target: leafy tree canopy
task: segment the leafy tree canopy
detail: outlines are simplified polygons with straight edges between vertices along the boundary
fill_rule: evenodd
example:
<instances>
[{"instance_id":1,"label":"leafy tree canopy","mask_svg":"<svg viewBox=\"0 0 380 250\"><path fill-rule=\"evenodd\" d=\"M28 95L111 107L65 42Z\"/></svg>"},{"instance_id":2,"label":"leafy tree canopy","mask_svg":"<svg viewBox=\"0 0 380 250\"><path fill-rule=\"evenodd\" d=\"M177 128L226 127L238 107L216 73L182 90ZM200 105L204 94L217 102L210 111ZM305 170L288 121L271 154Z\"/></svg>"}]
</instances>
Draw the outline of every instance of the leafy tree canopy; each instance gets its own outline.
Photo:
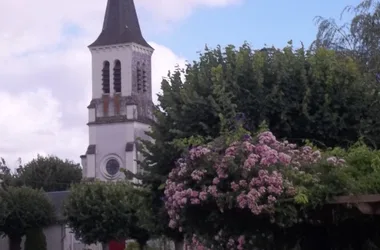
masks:
<instances>
[{"instance_id":1,"label":"leafy tree canopy","mask_svg":"<svg viewBox=\"0 0 380 250\"><path fill-rule=\"evenodd\" d=\"M29 229L42 228L51 224L55 220L54 208L53 206L44 192L27 187L8 187L0 190L0 235L12 237L21 237L27 233Z\"/></svg>"},{"instance_id":2,"label":"leafy tree canopy","mask_svg":"<svg viewBox=\"0 0 380 250\"><path fill-rule=\"evenodd\" d=\"M42 189L47 192L54 191L61 191L68 190L71 184L80 182L82 178L82 170L80 165L68 160L63 160L55 156L37 156L37 158L29 162L19 170L17 176L18 182L29 187L38 189Z\"/></svg>"},{"instance_id":3,"label":"leafy tree canopy","mask_svg":"<svg viewBox=\"0 0 380 250\"><path fill-rule=\"evenodd\" d=\"M64 207L64 215L66 216L68 225L73 231L78 239L87 244L100 243L107 244L112 240L124 240L132 237L139 240L145 237L146 231L139 225L136 206L140 205L139 195L139 191L133 188L130 184L123 182L109 183L96 181L95 182L76 184L71 188L71 192Z\"/></svg>"},{"instance_id":4,"label":"leafy tree canopy","mask_svg":"<svg viewBox=\"0 0 380 250\"><path fill-rule=\"evenodd\" d=\"M311 48L318 48L323 47L333 49L340 52L345 55L353 56L359 61L361 66L365 71L370 73L374 77L378 73L378 69L380 65L380 55L379 51L380 39L380 2L376 0L364 0L356 6L348 6L342 11L341 18L346 14L349 14L351 18L346 22L341 25L331 18L317 17L316 20L319 25L319 29L316 38Z\"/></svg>"}]
</instances>

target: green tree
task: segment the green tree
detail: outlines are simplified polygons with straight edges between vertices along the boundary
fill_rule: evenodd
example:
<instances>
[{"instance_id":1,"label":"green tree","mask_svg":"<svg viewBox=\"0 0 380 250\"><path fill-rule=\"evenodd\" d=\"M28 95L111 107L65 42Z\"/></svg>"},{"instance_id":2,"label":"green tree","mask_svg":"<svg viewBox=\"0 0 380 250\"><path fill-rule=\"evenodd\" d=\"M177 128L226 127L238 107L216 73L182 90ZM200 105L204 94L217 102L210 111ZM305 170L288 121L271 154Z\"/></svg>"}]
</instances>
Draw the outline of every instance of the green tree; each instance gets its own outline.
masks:
<instances>
[{"instance_id":1,"label":"green tree","mask_svg":"<svg viewBox=\"0 0 380 250\"><path fill-rule=\"evenodd\" d=\"M316 18L319 28L316 38L312 45L312 50L317 50L322 47L335 50L338 54L351 57L357 61L364 76L362 80L366 84L367 93L372 93L366 95L366 111L362 115L362 136L370 143L376 147L379 147L380 121L375 118L380 116L379 88L380 76L379 68L380 64L380 54L379 50L380 40L380 2L375 0L364 0L356 6L347 6L343 11L341 16L348 13L353 16L349 21L340 25L335 19L320 17Z\"/></svg>"},{"instance_id":2,"label":"green tree","mask_svg":"<svg viewBox=\"0 0 380 250\"><path fill-rule=\"evenodd\" d=\"M108 243L113 240L122 241L133 237L145 244L143 239L146 232L141 228L139 228L139 224L136 207L133 205L137 198L136 196L139 192L126 182L109 183L96 181L95 182L76 184L72 186L70 195L64 206L64 212L69 226L73 231L78 239L87 244L102 243L104 247L108 247Z\"/></svg>"},{"instance_id":3,"label":"green tree","mask_svg":"<svg viewBox=\"0 0 380 250\"><path fill-rule=\"evenodd\" d=\"M332 18L316 17L316 21L319 29L315 40L312 45L312 49L323 47L335 50L340 52L343 54L355 57L361 64L363 70L370 73L374 76L378 73L378 69L380 65L380 55L379 51L380 39L380 2L376 0L364 0L355 6L348 6L341 12L341 20L344 16L344 14L348 14L353 17L347 22L340 25L336 20Z\"/></svg>"},{"instance_id":4,"label":"green tree","mask_svg":"<svg viewBox=\"0 0 380 250\"><path fill-rule=\"evenodd\" d=\"M278 138L287 138L291 141L299 143L307 139L320 146L346 146L356 141L366 130L371 131L372 127L363 127L363 121L376 120L377 115L368 113L368 108L373 97L372 89L367 88L357 63L350 56L343 56L335 51L322 48L310 52L304 48L294 49L291 42L284 49L268 48L253 50L247 42L238 48L231 45L224 48L218 47L214 49L206 48L197 61L187 65L184 70L178 69L162 81L162 95L158 96L159 104L151 130L148 134L155 142L143 141L140 148L145 158L140 164L144 171L142 179L144 185L150 189L153 195L153 206L157 214L163 211L163 189L167 176L184 149L209 142L223 133L233 130L240 124L250 131L257 131L264 121ZM166 228L169 219L164 215L156 217L157 227L169 237L182 237L179 233Z\"/></svg>"},{"instance_id":5,"label":"green tree","mask_svg":"<svg viewBox=\"0 0 380 250\"><path fill-rule=\"evenodd\" d=\"M47 246L46 237L42 229L40 228L38 229L33 229L29 230L26 234L26 239L24 245L24 250L47 250Z\"/></svg>"},{"instance_id":6,"label":"green tree","mask_svg":"<svg viewBox=\"0 0 380 250\"><path fill-rule=\"evenodd\" d=\"M39 156L35 159L34 159L23 166L20 170L18 176L18 180L24 185L34 188L38 189L42 188L45 192L56 191L61 191L68 190L71 184L80 182L82 178L82 170L79 164L76 164L71 161L67 160L63 160L55 156Z\"/></svg>"},{"instance_id":7,"label":"green tree","mask_svg":"<svg viewBox=\"0 0 380 250\"><path fill-rule=\"evenodd\" d=\"M18 176L18 175L22 169L21 163L21 159L19 159L19 167L15 170L17 171L11 171L11 170L8 166L4 158L0 158L0 181L2 186L21 186L22 184L19 179Z\"/></svg>"},{"instance_id":8,"label":"green tree","mask_svg":"<svg viewBox=\"0 0 380 250\"><path fill-rule=\"evenodd\" d=\"M54 222L55 217L54 212L54 208L44 192L27 187L8 187L5 189L0 190L0 236L8 236L10 241L10 250L20 250L22 246L20 246L22 237L31 229L42 228L49 225Z\"/></svg>"}]
</instances>

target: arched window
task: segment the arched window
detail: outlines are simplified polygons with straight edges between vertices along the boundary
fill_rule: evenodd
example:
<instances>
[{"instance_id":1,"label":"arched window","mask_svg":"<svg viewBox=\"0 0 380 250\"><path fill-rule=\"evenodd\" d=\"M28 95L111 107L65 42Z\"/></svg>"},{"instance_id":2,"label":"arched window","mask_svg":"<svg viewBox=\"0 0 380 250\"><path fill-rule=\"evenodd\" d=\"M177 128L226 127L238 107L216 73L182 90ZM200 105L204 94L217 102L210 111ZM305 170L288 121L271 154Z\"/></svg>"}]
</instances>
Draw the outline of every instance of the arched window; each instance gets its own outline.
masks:
<instances>
[{"instance_id":1,"label":"arched window","mask_svg":"<svg viewBox=\"0 0 380 250\"><path fill-rule=\"evenodd\" d=\"M117 93L121 93L121 63L118 59L117 61L116 59L113 71L114 83L114 91Z\"/></svg>"},{"instance_id":2,"label":"arched window","mask_svg":"<svg viewBox=\"0 0 380 250\"><path fill-rule=\"evenodd\" d=\"M102 74L102 87L103 93L108 94L110 93L110 63L108 61L104 61L103 65Z\"/></svg>"}]
</instances>

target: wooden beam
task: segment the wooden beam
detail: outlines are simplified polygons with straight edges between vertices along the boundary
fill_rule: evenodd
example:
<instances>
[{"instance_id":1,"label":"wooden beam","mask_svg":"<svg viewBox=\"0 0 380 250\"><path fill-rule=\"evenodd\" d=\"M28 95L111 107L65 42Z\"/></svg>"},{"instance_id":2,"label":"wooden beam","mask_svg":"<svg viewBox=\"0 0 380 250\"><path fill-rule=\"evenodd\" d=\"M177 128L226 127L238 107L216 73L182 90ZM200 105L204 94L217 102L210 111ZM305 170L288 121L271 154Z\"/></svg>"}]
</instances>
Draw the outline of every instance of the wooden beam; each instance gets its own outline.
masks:
<instances>
[{"instance_id":1,"label":"wooden beam","mask_svg":"<svg viewBox=\"0 0 380 250\"><path fill-rule=\"evenodd\" d=\"M349 203L353 204L358 203L375 203L380 202L380 194L373 194L369 195L357 195L339 196L335 197L329 202L327 203L332 204L342 204Z\"/></svg>"}]
</instances>

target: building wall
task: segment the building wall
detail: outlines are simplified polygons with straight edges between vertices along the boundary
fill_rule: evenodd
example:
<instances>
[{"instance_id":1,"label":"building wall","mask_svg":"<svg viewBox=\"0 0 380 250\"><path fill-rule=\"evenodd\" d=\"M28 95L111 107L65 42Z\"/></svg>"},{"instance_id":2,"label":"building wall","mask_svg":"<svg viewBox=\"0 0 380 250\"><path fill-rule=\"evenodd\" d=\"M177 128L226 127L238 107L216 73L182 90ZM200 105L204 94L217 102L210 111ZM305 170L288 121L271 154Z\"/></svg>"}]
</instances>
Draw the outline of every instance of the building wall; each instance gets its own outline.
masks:
<instances>
[{"instance_id":1,"label":"building wall","mask_svg":"<svg viewBox=\"0 0 380 250\"><path fill-rule=\"evenodd\" d=\"M134 173L138 172L136 159L137 155L137 151L136 147L131 151L126 152L126 144L130 142L136 142L136 138L149 139L149 137L145 135L145 131L149 131L150 129L149 125L138 122L133 121L125 123L103 124L91 125L89 128L89 143L96 145L96 151L94 157L94 162L89 161L91 156L87 156L86 162L84 163L85 169L84 176L89 178L94 177L101 180L106 180L105 168L105 163L109 157L116 157L121 163L121 167L126 169ZM120 173L119 178L123 178L122 172Z\"/></svg>"},{"instance_id":2,"label":"building wall","mask_svg":"<svg viewBox=\"0 0 380 250\"><path fill-rule=\"evenodd\" d=\"M111 72L110 77L110 93L113 94L113 76L112 72L114 65L115 60L120 60L121 64L122 86L122 96L127 96L131 95L132 91L132 84L123 84L126 83L131 83L132 81L132 46L130 43L125 45L116 45L97 48L94 48L90 50L92 54L92 99L101 98L103 93L102 88L102 72L104 61L109 61L110 65Z\"/></svg>"}]
</instances>

